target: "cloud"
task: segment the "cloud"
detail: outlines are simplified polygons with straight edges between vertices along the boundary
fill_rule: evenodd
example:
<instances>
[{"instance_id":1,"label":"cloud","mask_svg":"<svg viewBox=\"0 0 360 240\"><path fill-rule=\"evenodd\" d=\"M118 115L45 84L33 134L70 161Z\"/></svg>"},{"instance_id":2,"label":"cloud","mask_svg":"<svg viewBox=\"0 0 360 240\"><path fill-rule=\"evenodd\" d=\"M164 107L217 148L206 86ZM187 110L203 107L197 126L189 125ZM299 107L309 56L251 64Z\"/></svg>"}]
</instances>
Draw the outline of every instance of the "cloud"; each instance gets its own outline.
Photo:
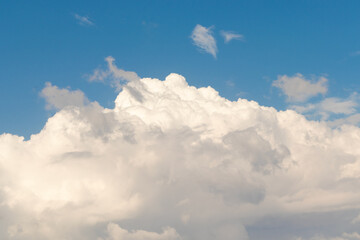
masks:
<instances>
[{"instance_id":1,"label":"cloud","mask_svg":"<svg viewBox=\"0 0 360 240\"><path fill-rule=\"evenodd\" d=\"M302 74L298 73L293 76L281 75L271 84L274 86L281 89L281 90L287 97L287 101L292 102L303 102L307 100L312 97L316 96L319 94L323 95L327 93L328 88L327 87L327 82L328 80L324 77L319 77L316 82L306 79Z\"/></svg>"},{"instance_id":2,"label":"cloud","mask_svg":"<svg viewBox=\"0 0 360 240\"><path fill-rule=\"evenodd\" d=\"M358 93L354 92L348 98L330 97L323 98L328 89L327 86L327 79L323 77L319 77L317 81L311 81L306 79L299 73L290 78L288 75L278 76L278 79L273 82L272 85L281 89L283 93L287 96L287 101L290 102L289 108L306 115L310 119L320 119L328 122L328 125L332 127L337 127L344 124L349 124L356 125L360 122L360 118L358 113L358 109L360 98ZM310 101L311 98L322 93L322 99L315 101Z\"/></svg>"},{"instance_id":3,"label":"cloud","mask_svg":"<svg viewBox=\"0 0 360 240\"><path fill-rule=\"evenodd\" d=\"M230 31L220 31L220 34L223 36L224 40L225 43L229 43L232 40L244 40L244 36L240 34L235 33Z\"/></svg>"},{"instance_id":4,"label":"cloud","mask_svg":"<svg viewBox=\"0 0 360 240\"><path fill-rule=\"evenodd\" d=\"M77 14L74 14L75 19L79 22L77 23L84 26L91 26L95 24L88 18L90 17L85 16L81 16Z\"/></svg>"},{"instance_id":5,"label":"cloud","mask_svg":"<svg viewBox=\"0 0 360 240\"><path fill-rule=\"evenodd\" d=\"M197 24L194 29L191 35L191 38L196 46L201 50L202 50L210 54L215 58L216 58L217 51L217 47L215 38L213 36L212 27L207 28L198 24Z\"/></svg>"},{"instance_id":6,"label":"cloud","mask_svg":"<svg viewBox=\"0 0 360 240\"><path fill-rule=\"evenodd\" d=\"M80 107L84 106L89 103L89 101L83 92L79 90L72 91L68 89L60 89L56 86L53 86L51 83L47 82L42 90L40 94L40 96L44 98L46 102L46 107L48 110L53 109L61 109L68 106L76 106Z\"/></svg>"},{"instance_id":7,"label":"cloud","mask_svg":"<svg viewBox=\"0 0 360 240\"><path fill-rule=\"evenodd\" d=\"M360 113L357 113L341 118L330 121L328 121L328 124L333 127L340 126L345 124L354 125L359 125L360 123Z\"/></svg>"},{"instance_id":8,"label":"cloud","mask_svg":"<svg viewBox=\"0 0 360 240\"><path fill-rule=\"evenodd\" d=\"M107 226L107 230L109 237L105 239L108 240L181 240L181 238L178 234L175 229L171 228L165 228L162 233L150 232L142 230L133 231L129 232L128 230L123 229L119 226L117 224L111 223Z\"/></svg>"},{"instance_id":9,"label":"cloud","mask_svg":"<svg viewBox=\"0 0 360 240\"><path fill-rule=\"evenodd\" d=\"M357 125L360 121L359 115L357 112L359 104L359 95L355 92L347 98L339 98L333 97L325 98L318 102L314 103L310 103L299 105L293 105L289 107L298 112L314 118L320 117L323 120L327 120L329 125L334 127L339 126L343 124L350 124Z\"/></svg>"},{"instance_id":10,"label":"cloud","mask_svg":"<svg viewBox=\"0 0 360 240\"><path fill-rule=\"evenodd\" d=\"M311 103L304 106L302 105L295 105L291 106L291 108L301 113L311 113L315 115L321 115L324 120L328 119L330 115L335 114L341 114L348 115L356 113L356 108L358 105L357 101L356 101L352 99L344 99L332 97L330 98L326 98L321 101L317 103L311 104Z\"/></svg>"},{"instance_id":11,"label":"cloud","mask_svg":"<svg viewBox=\"0 0 360 240\"><path fill-rule=\"evenodd\" d=\"M109 81L111 86L115 88L118 91L120 91L124 85L128 82L134 82L139 81L140 77L134 72L130 71L126 71L122 69L117 68L117 67L114 63L115 59L113 57L109 56L104 59L106 60L108 69L104 70L98 68L94 70L93 74L87 76L89 81L92 82L104 82L108 80Z\"/></svg>"},{"instance_id":12,"label":"cloud","mask_svg":"<svg viewBox=\"0 0 360 240\"><path fill-rule=\"evenodd\" d=\"M334 130L323 122L309 121L302 115L291 110L280 111L243 99L231 101L221 97L216 90L210 87L198 88L188 85L184 77L171 73L165 80L146 78L126 82L116 99L114 108L108 109L93 103L81 105L82 94L77 93L74 101L63 103L63 96L72 96L74 91L60 89L48 83L45 88L51 93L46 93L50 103L60 109L54 116L50 117L41 132L33 135L26 142L23 137L10 134L0 134L0 239L44 240L49 239L104 239L108 240L127 239L178 239L217 240L250 239L253 235L262 233L268 239L282 239L275 236L296 236L300 226L307 235L302 238L318 234L330 234L341 237L343 232L357 232L359 225L350 221L359 215L360 187L360 129L354 126L345 125ZM296 225L287 219L300 219L308 216L308 220ZM109 71L116 76L117 68L111 70L112 59L108 59ZM321 221L311 220L320 214L325 214ZM269 218L273 219L263 227L262 222Z\"/></svg>"}]
</instances>

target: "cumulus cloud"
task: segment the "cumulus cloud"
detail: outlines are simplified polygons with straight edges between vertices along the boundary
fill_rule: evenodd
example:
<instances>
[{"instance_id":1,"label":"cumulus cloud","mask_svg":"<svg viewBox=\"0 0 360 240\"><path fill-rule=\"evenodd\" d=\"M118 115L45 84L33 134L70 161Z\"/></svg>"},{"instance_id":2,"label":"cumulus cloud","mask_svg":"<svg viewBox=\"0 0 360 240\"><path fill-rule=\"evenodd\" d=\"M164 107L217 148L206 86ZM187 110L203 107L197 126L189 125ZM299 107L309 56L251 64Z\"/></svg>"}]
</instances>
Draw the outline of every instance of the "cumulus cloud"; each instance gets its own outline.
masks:
<instances>
[{"instance_id":1,"label":"cumulus cloud","mask_svg":"<svg viewBox=\"0 0 360 240\"><path fill-rule=\"evenodd\" d=\"M244 40L244 36L240 34L235 33L231 31L220 31L220 33L224 39L225 44L226 43L228 43L232 40Z\"/></svg>"},{"instance_id":2,"label":"cumulus cloud","mask_svg":"<svg viewBox=\"0 0 360 240\"><path fill-rule=\"evenodd\" d=\"M93 74L88 76L88 80L91 82L104 82L108 80L109 81L111 86L115 88L118 91L120 91L124 85L128 82L134 82L139 80L140 78L137 74L137 73L130 71L126 71L117 67L114 62L115 60L113 57L109 56L104 59L106 60L108 69L105 70L101 69L98 68L94 70Z\"/></svg>"},{"instance_id":3,"label":"cumulus cloud","mask_svg":"<svg viewBox=\"0 0 360 240\"><path fill-rule=\"evenodd\" d=\"M360 129L354 126L345 125L337 129L330 128L326 123L311 121L292 110L280 111L243 99L232 101L223 98L211 87L196 88L188 85L184 77L171 73L165 80L146 78L126 82L116 99L114 109L104 108L98 104L63 104L61 100L49 100L59 111L49 119L40 133L32 135L26 142L23 137L10 134L0 134L0 239L44 240L77 239L81 240L98 239L114 240L121 239L150 239L245 240L260 232L268 239L291 239L286 237L276 238L271 227L278 222L273 220L264 227L260 223L266 219L297 218L306 215L333 214L308 225L302 225L308 236L317 234L320 226L326 231L336 231L333 236L340 236L344 232L355 232L359 227L358 222L350 223L359 214L360 188ZM276 234L282 236L298 236L290 222L285 219ZM49 84L45 88L52 91L45 96L56 96L63 91L71 95L68 89L59 89ZM324 228L329 221L342 221L336 228Z\"/></svg>"},{"instance_id":4,"label":"cumulus cloud","mask_svg":"<svg viewBox=\"0 0 360 240\"><path fill-rule=\"evenodd\" d=\"M89 101L83 92L79 90L72 91L68 89L60 89L56 86L53 86L51 83L47 82L42 90L40 94L40 96L44 98L46 102L46 107L48 110L53 109L61 109L67 106L76 106L81 107L89 103Z\"/></svg>"},{"instance_id":5,"label":"cumulus cloud","mask_svg":"<svg viewBox=\"0 0 360 240\"><path fill-rule=\"evenodd\" d=\"M306 79L302 74L298 73L293 76L281 75L271 84L280 89L286 95L289 102L303 102L314 96L321 94L323 95L327 93L328 88L327 87L327 82L328 80L324 77L319 77L317 81L313 81Z\"/></svg>"},{"instance_id":6,"label":"cumulus cloud","mask_svg":"<svg viewBox=\"0 0 360 240\"><path fill-rule=\"evenodd\" d=\"M207 28L201 25L197 24L194 29L191 35L191 39L192 39L194 44L201 50L206 52L210 54L215 58L216 58L217 52L217 47L215 38L213 36L212 27Z\"/></svg>"},{"instance_id":7,"label":"cumulus cloud","mask_svg":"<svg viewBox=\"0 0 360 240\"><path fill-rule=\"evenodd\" d=\"M90 20L90 18L86 16L81 16L77 14L74 14L74 18L78 21L78 24L85 26L91 26L95 24Z\"/></svg>"}]
</instances>

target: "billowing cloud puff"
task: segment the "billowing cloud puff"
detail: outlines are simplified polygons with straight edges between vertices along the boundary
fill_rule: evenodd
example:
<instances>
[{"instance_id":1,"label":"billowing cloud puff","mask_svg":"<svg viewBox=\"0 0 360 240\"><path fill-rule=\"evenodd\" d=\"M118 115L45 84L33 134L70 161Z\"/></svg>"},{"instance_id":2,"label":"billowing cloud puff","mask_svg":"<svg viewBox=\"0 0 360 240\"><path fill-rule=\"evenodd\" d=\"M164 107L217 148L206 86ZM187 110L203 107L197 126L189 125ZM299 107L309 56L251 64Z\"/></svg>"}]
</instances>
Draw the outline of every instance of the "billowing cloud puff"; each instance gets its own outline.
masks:
<instances>
[{"instance_id":1,"label":"billowing cloud puff","mask_svg":"<svg viewBox=\"0 0 360 240\"><path fill-rule=\"evenodd\" d=\"M114 109L107 109L94 102L86 104L68 104L49 119L40 133L32 135L29 140L10 134L0 134L0 238L28 240L97 239L115 240L170 239L222 240L255 239L289 239L300 236L306 239L317 234L336 236L359 229L360 175L360 129L347 124L335 130L320 122L309 121L303 116L293 111L280 111L242 99L233 102L223 98L211 87L197 88L188 85L184 77L171 73L164 81L147 78L128 82L116 98ZM62 101L52 96L59 96L59 89L47 84L46 98L52 106ZM303 229L307 236L299 234L298 229ZM71 90L62 96L73 96Z\"/></svg>"}]
</instances>

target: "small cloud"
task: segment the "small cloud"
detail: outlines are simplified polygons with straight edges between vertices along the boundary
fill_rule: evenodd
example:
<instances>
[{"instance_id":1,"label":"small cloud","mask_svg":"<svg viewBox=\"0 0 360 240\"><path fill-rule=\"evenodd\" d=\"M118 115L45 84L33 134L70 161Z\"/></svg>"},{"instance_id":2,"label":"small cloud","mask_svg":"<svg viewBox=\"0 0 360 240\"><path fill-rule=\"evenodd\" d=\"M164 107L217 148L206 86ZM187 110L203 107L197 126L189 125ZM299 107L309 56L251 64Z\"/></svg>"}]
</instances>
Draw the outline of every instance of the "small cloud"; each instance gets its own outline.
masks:
<instances>
[{"instance_id":1,"label":"small cloud","mask_svg":"<svg viewBox=\"0 0 360 240\"><path fill-rule=\"evenodd\" d=\"M110 85L115 88L116 88L117 92L121 90L123 85L128 82L134 82L139 80L140 78L137 74L137 73L130 71L126 71L117 67L114 62L116 60L111 56L104 58L108 65L108 69L104 70L98 68L94 70L93 74L87 76L89 81L92 82L101 82L106 83L104 82L108 79L110 81Z\"/></svg>"},{"instance_id":2,"label":"small cloud","mask_svg":"<svg viewBox=\"0 0 360 240\"><path fill-rule=\"evenodd\" d=\"M207 28L198 24L197 24L194 29L191 35L191 38L196 46L200 49L210 54L215 58L218 50L217 49L216 41L213 36L212 27Z\"/></svg>"},{"instance_id":3,"label":"small cloud","mask_svg":"<svg viewBox=\"0 0 360 240\"><path fill-rule=\"evenodd\" d=\"M327 86L327 82L328 80L324 77L319 77L318 81L316 82L306 79L302 74L298 73L293 76L279 75L277 80L273 81L272 86L274 86L281 89L283 93L287 96L287 100L290 102L303 102L319 94L326 94L328 89Z\"/></svg>"},{"instance_id":4,"label":"small cloud","mask_svg":"<svg viewBox=\"0 0 360 240\"><path fill-rule=\"evenodd\" d=\"M347 115L355 113L356 112L357 102L351 99L344 99L332 97L333 98L327 98L323 100L320 104L320 108L325 111L328 112L335 114L343 114Z\"/></svg>"},{"instance_id":5,"label":"small cloud","mask_svg":"<svg viewBox=\"0 0 360 240\"><path fill-rule=\"evenodd\" d=\"M85 16L81 16L77 14L74 14L75 19L77 20L79 25L87 26L91 26L95 24L88 18L90 17Z\"/></svg>"},{"instance_id":6,"label":"small cloud","mask_svg":"<svg viewBox=\"0 0 360 240\"><path fill-rule=\"evenodd\" d=\"M95 69L92 75L88 75L88 80L91 82L104 82L107 77L108 77L109 73L106 71L104 71L100 69Z\"/></svg>"},{"instance_id":7,"label":"small cloud","mask_svg":"<svg viewBox=\"0 0 360 240\"><path fill-rule=\"evenodd\" d=\"M290 108L300 113L315 119L319 117L323 120L328 122L329 126L339 126L343 124L348 124L357 125L360 121L360 115L357 110L358 110L359 102L360 98L358 93L355 92L347 98L342 98L332 97L326 98L316 103L310 103L303 105L294 105L290 106Z\"/></svg>"},{"instance_id":8,"label":"small cloud","mask_svg":"<svg viewBox=\"0 0 360 240\"><path fill-rule=\"evenodd\" d=\"M220 31L220 34L223 36L224 40L225 43L229 43L232 40L244 40L244 36L240 34L235 33L231 31L222 31L224 30Z\"/></svg>"},{"instance_id":9,"label":"small cloud","mask_svg":"<svg viewBox=\"0 0 360 240\"><path fill-rule=\"evenodd\" d=\"M333 97L329 98L326 98L323 100L317 103L310 103L306 105L295 105L291 106L291 108L298 112L303 114L307 114L309 113L316 116L321 116L322 120L327 120L330 116L335 115L347 115L347 116L355 113L358 105L357 102L351 99L344 99Z\"/></svg>"},{"instance_id":10,"label":"small cloud","mask_svg":"<svg viewBox=\"0 0 360 240\"><path fill-rule=\"evenodd\" d=\"M79 90L74 90L74 91L67 89L61 89L56 86L52 85L51 83L47 82L44 87L40 93L40 96L44 98L47 104L46 107L47 110L56 109L61 109L67 106L76 106L80 107L84 106L89 103L89 101L83 92Z\"/></svg>"}]
</instances>

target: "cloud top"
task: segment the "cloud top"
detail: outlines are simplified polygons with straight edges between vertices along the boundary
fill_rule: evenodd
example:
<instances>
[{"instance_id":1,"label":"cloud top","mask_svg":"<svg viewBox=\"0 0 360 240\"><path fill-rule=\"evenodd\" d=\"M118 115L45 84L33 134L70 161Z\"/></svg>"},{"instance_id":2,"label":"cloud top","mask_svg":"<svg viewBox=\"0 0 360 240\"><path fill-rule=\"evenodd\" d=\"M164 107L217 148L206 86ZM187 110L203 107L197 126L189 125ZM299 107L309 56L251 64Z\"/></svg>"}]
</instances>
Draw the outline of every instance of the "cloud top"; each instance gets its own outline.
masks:
<instances>
[{"instance_id":1,"label":"cloud top","mask_svg":"<svg viewBox=\"0 0 360 240\"><path fill-rule=\"evenodd\" d=\"M197 24L193 30L192 35L191 33L191 38L193 41L194 45L195 45L201 50L212 55L215 59L218 52L215 38L213 36L212 27L207 28L201 25Z\"/></svg>"}]
</instances>

